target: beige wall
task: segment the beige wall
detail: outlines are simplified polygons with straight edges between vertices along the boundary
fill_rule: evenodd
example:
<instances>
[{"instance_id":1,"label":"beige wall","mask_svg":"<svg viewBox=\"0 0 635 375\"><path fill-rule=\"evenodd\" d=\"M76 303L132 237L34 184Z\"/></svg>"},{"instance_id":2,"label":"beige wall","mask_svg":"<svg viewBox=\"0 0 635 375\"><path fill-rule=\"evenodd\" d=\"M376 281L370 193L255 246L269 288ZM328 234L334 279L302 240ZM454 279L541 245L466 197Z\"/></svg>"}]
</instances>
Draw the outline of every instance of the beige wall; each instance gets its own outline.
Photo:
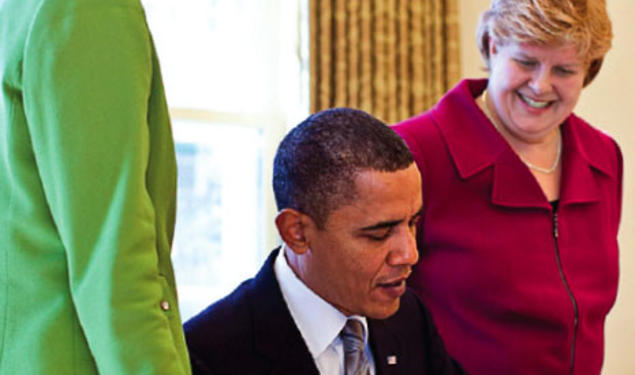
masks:
<instances>
[{"instance_id":1,"label":"beige wall","mask_svg":"<svg viewBox=\"0 0 635 375\"><path fill-rule=\"evenodd\" d=\"M603 374L618 375L635 375L635 354L633 350L635 337L635 211L635 122L635 69L631 66L635 58L635 0L609 0L608 9L613 22L615 36L612 49L607 55L603 69L598 77L589 87L585 89L575 111L580 116L613 136L621 146L625 161L623 213L620 232L621 270L618 300L607 321L606 340L606 358ZM490 0L459 0L462 54L462 73L464 77L486 76L482 70L483 64L475 43L475 31L479 14L489 6Z\"/></svg>"}]
</instances>

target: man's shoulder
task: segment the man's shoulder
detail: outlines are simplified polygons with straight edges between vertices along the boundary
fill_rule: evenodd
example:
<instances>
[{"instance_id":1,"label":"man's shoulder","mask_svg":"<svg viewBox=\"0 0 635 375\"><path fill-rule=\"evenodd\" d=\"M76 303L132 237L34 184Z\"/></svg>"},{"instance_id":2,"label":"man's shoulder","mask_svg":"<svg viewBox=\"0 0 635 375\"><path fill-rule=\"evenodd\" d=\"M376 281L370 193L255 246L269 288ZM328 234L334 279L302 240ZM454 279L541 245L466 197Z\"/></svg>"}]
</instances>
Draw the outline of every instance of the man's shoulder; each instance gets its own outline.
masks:
<instances>
[{"instance_id":1,"label":"man's shoulder","mask_svg":"<svg viewBox=\"0 0 635 375\"><path fill-rule=\"evenodd\" d=\"M234 370L253 371L252 365L258 364L255 356L252 351L254 338L254 316L250 294L254 287L254 278L245 281L231 293L222 299L212 304L184 324L184 329L186 341L194 374L223 373L230 373Z\"/></svg>"},{"instance_id":2,"label":"man's shoulder","mask_svg":"<svg viewBox=\"0 0 635 375\"><path fill-rule=\"evenodd\" d=\"M251 324L246 324L253 320L258 306L264 303L272 304L280 298L275 297L280 294L273 268L273 264L277 253L275 249L269 256L255 277L245 280L229 294L223 298L213 303L184 324L184 328L187 338L195 343L199 338L207 342L224 342L216 339L225 336L234 336L238 334L247 334L251 329ZM214 340L209 340L209 337L214 337Z\"/></svg>"},{"instance_id":3,"label":"man's shoulder","mask_svg":"<svg viewBox=\"0 0 635 375\"><path fill-rule=\"evenodd\" d=\"M299 332L294 336L294 326L280 291L273 268L277 251L274 250L256 276L243 282L229 295L214 303L184 324L186 340L195 374L267 373L264 369L275 364L278 353L287 342L292 342L295 337L301 340Z\"/></svg>"},{"instance_id":4,"label":"man's shoulder","mask_svg":"<svg viewBox=\"0 0 635 375\"><path fill-rule=\"evenodd\" d=\"M223 342L222 338L226 337L229 339L240 336L243 337L248 334L251 325L247 324L251 319L251 312L249 298L250 292L253 288L254 279L249 279L240 284L234 291L225 297L213 303L184 324L184 329L189 346L208 346L216 343ZM214 337L214 340L209 340L209 337Z\"/></svg>"}]
</instances>

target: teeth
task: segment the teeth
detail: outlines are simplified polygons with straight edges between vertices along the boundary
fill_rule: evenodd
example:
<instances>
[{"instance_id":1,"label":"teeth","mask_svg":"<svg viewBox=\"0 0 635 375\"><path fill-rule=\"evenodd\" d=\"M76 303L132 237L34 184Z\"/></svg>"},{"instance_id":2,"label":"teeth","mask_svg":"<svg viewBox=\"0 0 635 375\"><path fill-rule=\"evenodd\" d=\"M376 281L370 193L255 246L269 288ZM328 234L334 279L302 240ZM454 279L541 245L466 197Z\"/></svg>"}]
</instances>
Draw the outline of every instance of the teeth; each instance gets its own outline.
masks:
<instances>
[{"instance_id":1,"label":"teeth","mask_svg":"<svg viewBox=\"0 0 635 375\"><path fill-rule=\"evenodd\" d=\"M548 101L535 101L521 94L520 95L520 96L524 102L525 102L529 105L534 108L544 108L550 104L550 102Z\"/></svg>"}]
</instances>

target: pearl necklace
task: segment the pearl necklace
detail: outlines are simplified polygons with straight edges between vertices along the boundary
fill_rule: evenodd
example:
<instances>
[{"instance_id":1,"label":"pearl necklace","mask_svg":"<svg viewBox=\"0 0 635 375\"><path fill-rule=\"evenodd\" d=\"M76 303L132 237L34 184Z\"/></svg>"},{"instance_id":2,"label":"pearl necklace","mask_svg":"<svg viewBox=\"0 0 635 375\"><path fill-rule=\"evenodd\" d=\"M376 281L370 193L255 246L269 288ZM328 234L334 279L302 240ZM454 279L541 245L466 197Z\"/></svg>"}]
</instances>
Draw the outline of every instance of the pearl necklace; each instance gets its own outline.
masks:
<instances>
[{"instance_id":1,"label":"pearl necklace","mask_svg":"<svg viewBox=\"0 0 635 375\"><path fill-rule=\"evenodd\" d=\"M561 158L562 144L562 139L563 138L559 137L556 154L555 160L550 168L545 168L537 166L532 163L524 158L520 153L516 152L521 161L529 168L542 173L546 174L550 174L554 172L557 168L559 164ZM484 90L482 97L483 105L485 113L488 118L492 123L497 130L502 135L501 129L490 112L487 103L487 90Z\"/></svg>"}]
</instances>

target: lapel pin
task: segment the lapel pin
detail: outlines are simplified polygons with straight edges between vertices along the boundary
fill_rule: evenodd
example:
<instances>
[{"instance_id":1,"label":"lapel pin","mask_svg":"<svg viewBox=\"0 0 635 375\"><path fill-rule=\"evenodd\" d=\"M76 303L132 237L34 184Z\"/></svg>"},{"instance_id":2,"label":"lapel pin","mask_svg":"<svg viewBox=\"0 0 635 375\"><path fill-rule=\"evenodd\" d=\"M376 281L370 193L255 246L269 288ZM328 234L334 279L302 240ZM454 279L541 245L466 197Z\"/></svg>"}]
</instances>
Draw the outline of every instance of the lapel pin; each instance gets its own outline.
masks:
<instances>
[{"instance_id":1,"label":"lapel pin","mask_svg":"<svg viewBox=\"0 0 635 375\"><path fill-rule=\"evenodd\" d=\"M397 363L397 356L395 355L391 355L387 356L387 364L390 365L396 365Z\"/></svg>"}]
</instances>

